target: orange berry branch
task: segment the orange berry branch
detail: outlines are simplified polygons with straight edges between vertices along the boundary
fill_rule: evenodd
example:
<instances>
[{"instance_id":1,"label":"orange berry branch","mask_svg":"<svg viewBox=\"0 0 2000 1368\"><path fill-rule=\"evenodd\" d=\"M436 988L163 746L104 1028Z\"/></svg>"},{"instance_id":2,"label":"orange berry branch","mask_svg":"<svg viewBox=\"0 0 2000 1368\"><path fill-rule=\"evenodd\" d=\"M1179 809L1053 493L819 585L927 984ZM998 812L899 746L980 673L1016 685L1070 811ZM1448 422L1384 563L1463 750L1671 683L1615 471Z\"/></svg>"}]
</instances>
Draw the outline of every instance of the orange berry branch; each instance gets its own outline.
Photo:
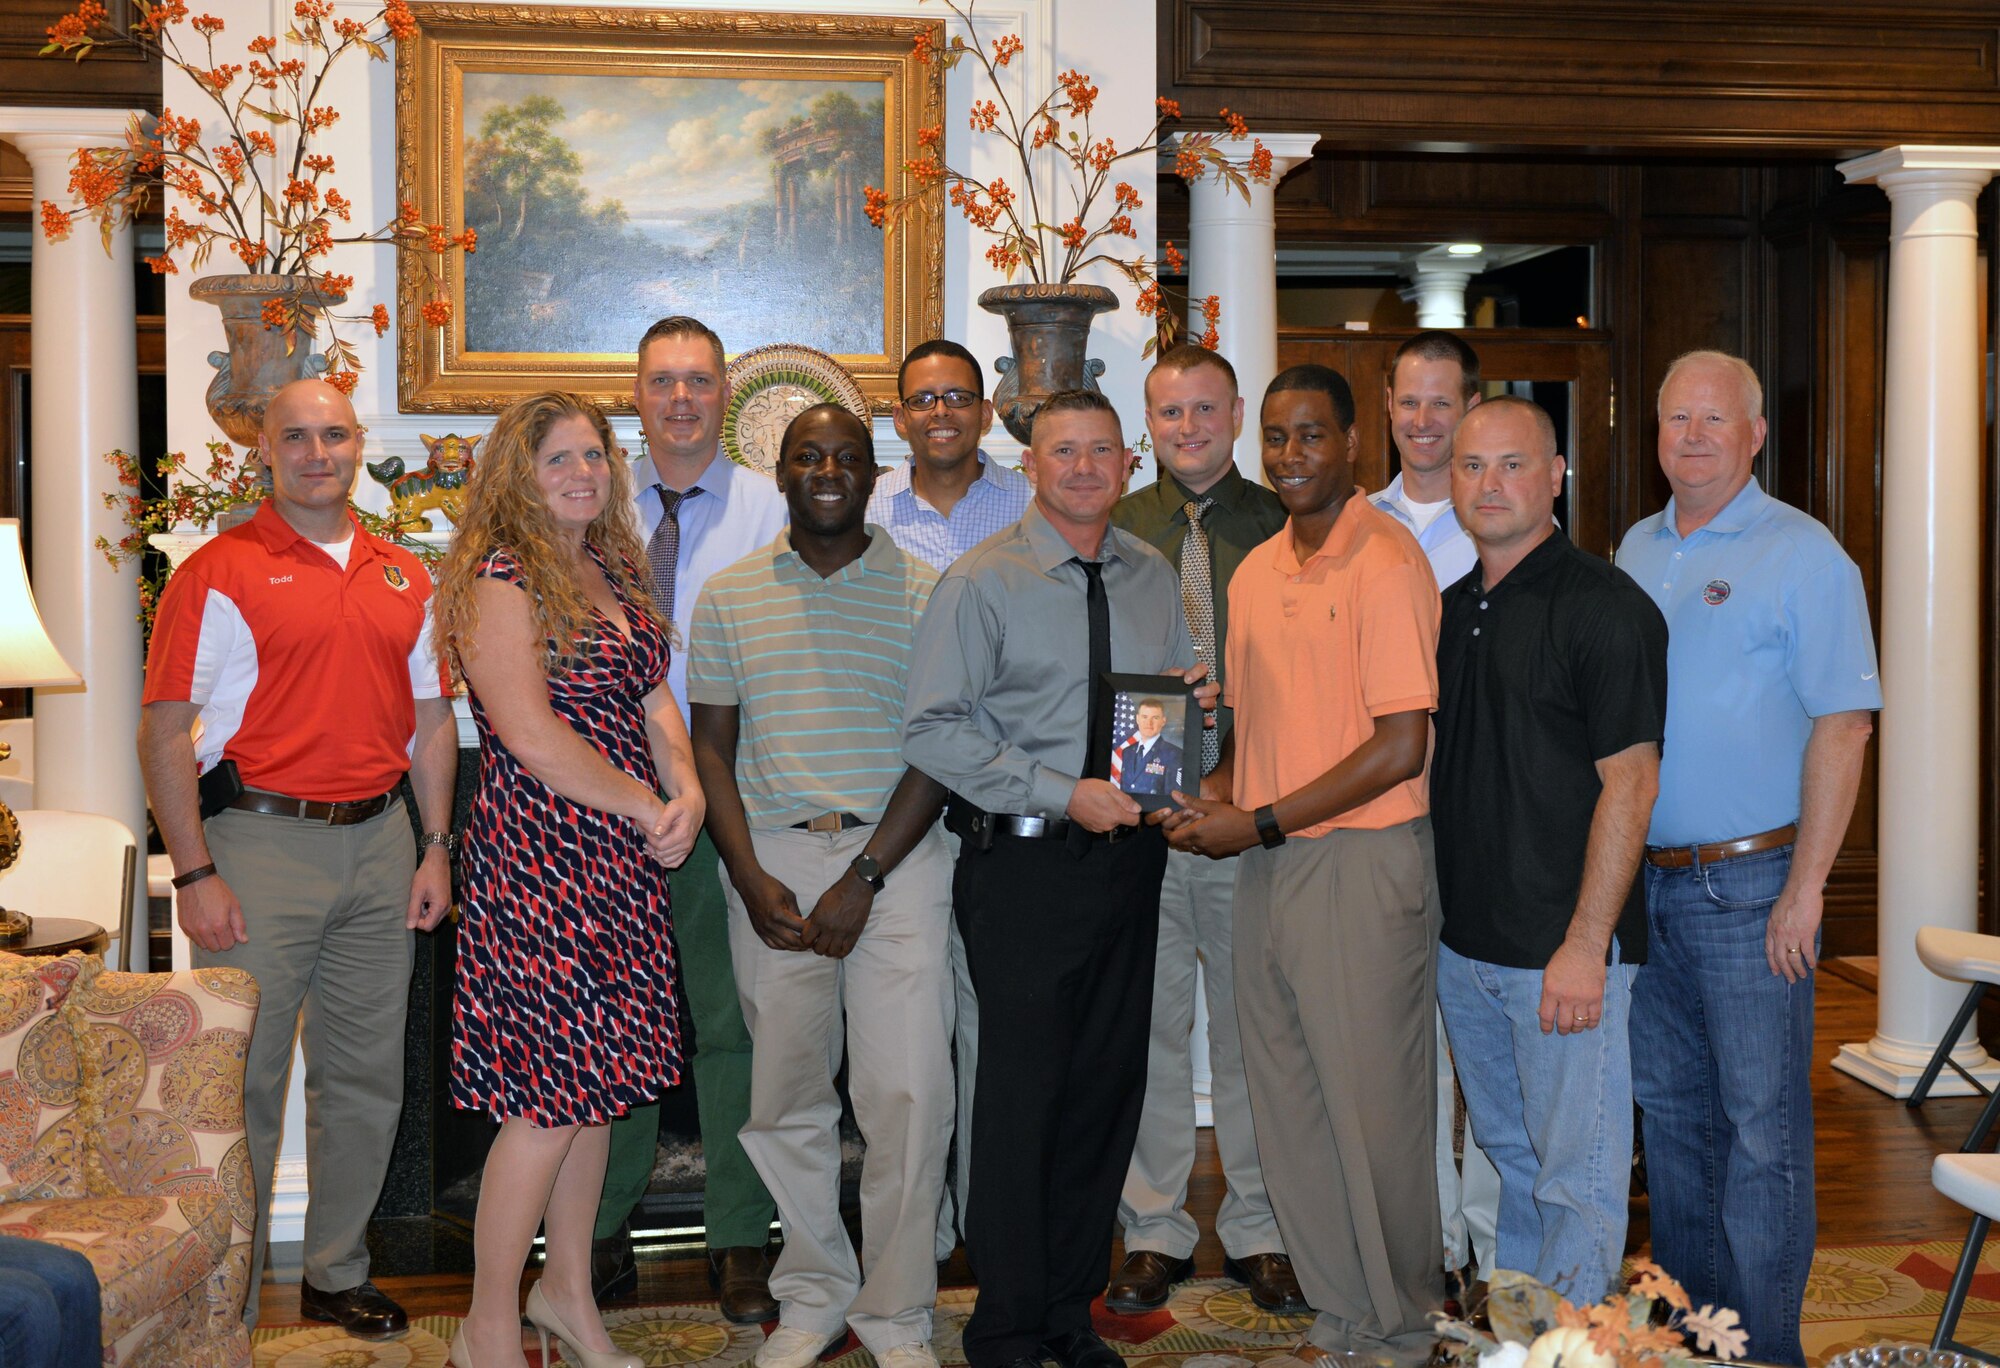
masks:
<instances>
[{"instance_id":1,"label":"orange berry branch","mask_svg":"<svg viewBox=\"0 0 2000 1368\"><path fill-rule=\"evenodd\" d=\"M68 188L77 202L67 209L45 199L40 206L41 229L51 242L64 239L76 218L95 218L108 251L113 231L131 224L157 189L178 197L165 216L165 251L146 262L158 274L178 273L181 253L200 271L218 246L240 260L243 271L301 276L337 302L353 290L353 277L326 271L325 261L337 246L364 243L422 254L432 290L421 311L427 326L445 326L451 319L438 261L451 250L475 251L474 229L451 235L443 225L424 223L407 201L385 225L371 232L343 231L352 221L353 204L331 181L335 159L312 151L313 136L339 121L340 111L319 98L331 66L357 48L374 60L387 60L384 44L415 32L407 0L387 0L369 20L333 16L333 0L296 0L284 40L306 57L279 56L279 39L263 34L247 43L244 62L224 61L215 50L224 20L190 12L186 0L133 0L137 18L123 31L110 26L102 0L81 0L77 9L48 28L42 55L67 54L80 61L99 47L136 47L187 74L220 115L220 129L164 109L156 119L133 118L124 145L82 149L75 156ZM327 314L327 381L351 393L362 365L355 349L338 335L337 322L368 324L380 337L391 324L386 305L362 314ZM265 305L264 326L286 328L288 350L295 333L316 338L318 306L298 300ZM291 151L282 156L278 136L287 134Z\"/></svg>"},{"instance_id":2,"label":"orange berry branch","mask_svg":"<svg viewBox=\"0 0 2000 1368\"><path fill-rule=\"evenodd\" d=\"M917 155L902 166L908 190L894 196L884 187L865 187L865 213L877 227L890 231L909 211L942 195L976 228L993 237L985 259L1009 281L1022 272L1034 283L1068 283L1089 266L1104 262L1140 289L1136 309L1157 321L1158 333L1144 350L1171 344L1178 326L1157 279L1160 264L1177 273L1182 259L1169 242L1161 264L1116 250L1116 239L1137 239L1131 215L1144 204L1131 182L1114 178L1114 168L1126 159L1156 157L1164 128L1182 117L1177 101L1157 99L1155 121L1139 143L1126 149L1092 131L1091 115L1100 92L1087 74L1074 69L1061 72L1055 85L1025 117L1018 114L999 73L1025 49L1021 38L1010 33L983 45L972 13L978 0L943 0L965 29L940 47L928 31L916 35L916 59L952 70L970 55L983 67L994 97L972 101L969 119L973 132L999 137L1013 152L1020 168L1019 190L997 175L986 183L946 164L942 124L918 130ZM1241 164L1218 146L1219 133L1187 132L1176 138L1175 173L1192 182L1214 174L1248 198L1248 182L1271 179L1271 156L1259 140ZM1043 186L1036 179L1030 157L1045 147L1054 149L1067 184ZM1202 344L1214 347L1221 300L1212 295L1202 305L1206 329ZM1223 109L1221 116L1233 141L1249 136L1242 118ZM1110 206L1100 204L1108 189Z\"/></svg>"}]
</instances>

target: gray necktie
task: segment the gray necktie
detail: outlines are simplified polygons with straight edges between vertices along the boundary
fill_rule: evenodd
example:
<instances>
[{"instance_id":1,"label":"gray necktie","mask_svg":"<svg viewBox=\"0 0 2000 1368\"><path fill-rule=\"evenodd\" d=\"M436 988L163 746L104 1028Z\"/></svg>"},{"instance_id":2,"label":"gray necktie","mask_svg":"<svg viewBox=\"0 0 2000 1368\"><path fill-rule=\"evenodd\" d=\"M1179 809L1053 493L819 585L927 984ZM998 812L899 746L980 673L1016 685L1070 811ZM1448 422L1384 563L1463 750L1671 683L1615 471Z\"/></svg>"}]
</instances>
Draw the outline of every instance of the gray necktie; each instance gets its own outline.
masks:
<instances>
[{"instance_id":1,"label":"gray necktie","mask_svg":"<svg viewBox=\"0 0 2000 1368\"><path fill-rule=\"evenodd\" d=\"M1207 497L1188 500L1183 507L1189 525L1181 550L1179 570L1185 620L1199 661L1208 667L1207 678L1215 681L1220 675L1215 646L1215 616L1212 566L1209 539L1202 520L1215 501ZM1219 758L1220 736L1217 728L1204 727L1201 737L1202 775L1213 771Z\"/></svg>"},{"instance_id":2,"label":"gray necktie","mask_svg":"<svg viewBox=\"0 0 2000 1368\"><path fill-rule=\"evenodd\" d=\"M662 623L672 638L680 536L679 509L683 502L703 492L699 486L678 492L657 483L653 487L662 500L663 510L661 518L650 538L647 549L652 592Z\"/></svg>"}]
</instances>

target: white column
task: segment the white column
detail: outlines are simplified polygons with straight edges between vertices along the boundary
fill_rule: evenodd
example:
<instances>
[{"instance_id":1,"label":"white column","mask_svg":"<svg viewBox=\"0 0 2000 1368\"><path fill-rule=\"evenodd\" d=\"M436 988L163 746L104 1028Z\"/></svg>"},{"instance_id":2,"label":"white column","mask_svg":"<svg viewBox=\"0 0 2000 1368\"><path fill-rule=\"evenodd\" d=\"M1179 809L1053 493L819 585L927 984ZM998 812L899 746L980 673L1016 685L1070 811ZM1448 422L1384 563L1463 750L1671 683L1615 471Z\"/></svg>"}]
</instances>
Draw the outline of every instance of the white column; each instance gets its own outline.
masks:
<instances>
[{"instance_id":1,"label":"white column","mask_svg":"<svg viewBox=\"0 0 2000 1368\"><path fill-rule=\"evenodd\" d=\"M32 501L32 581L51 637L85 682L80 689L38 689L35 702L35 806L110 815L129 826L144 848L146 808L134 743L143 681L135 565L115 571L95 547L98 536L116 543L126 532L120 511L105 506L104 495L120 491L106 452L135 449L138 439L134 261L130 231L114 233L108 254L94 221L79 221L66 242L47 242L37 218L32 225L31 271ZM131 110L0 107L0 133L30 161L35 200L71 207L70 161L78 148L122 144ZM137 879L133 927L144 936L145 883Z\"/></svg>"},{"instance_id":2,"label":"white column","mask_svg":"<svg viewBox=\"0 0 2000 1368\"><path fill-rule=\"evenodd\" d=\"M2000 149L1902 145L1840 165L1849 182L1879 184L1891 201L1891 236L1885 392L1880 629L1884 709L1879 722L1878 1024L1870 1042L1842 1046L1833 1066L1895 1096L1907 1096L1966 990L1929 973L1915 955L1914 936L1924 924L1976 930L1978 843L1978 746L1966 744L1965 723L1979 714L1980 639L1976 587L1980 576L1981 405L1984 388L1979 342L1975 198L2000 164ZM1990 1079L2000 1074L1969 1030L1953 1057ZM1937 1080L1940 1095L1970 1091L1949 1070Z\"/></svg>"},{"instance_id":3,"label":"white column","mask_svg":"<svg viewBox=\"0 0 2000 1368\"><path fill-rule=\"evenodd\" d=\"M1427 253L1412 263L1409 273L1410 286L1398 292L1403 300L1417 304L1417 326L1428 329L1463 329L1467 323L1466 292L1471 280L1485 269L1484 257L1451 255L1446 252Z\"/></svg>"},{"instance_id":4,"label":"white column","mask_svg":"<svg viewBox=\"0 0 2000 1368\"><path fill-rule=\"evenodd\" d=\"M1209 175L1191 185L1188 258L1190 303L1189 334L1197 339L1202 331L1200 304L1210 294L1220 296L1219 351L1234 367L1246 405L1245 428L1235 447L1236 464L1249 480L1262 480L1257 415L1264 389L1276 373L1276 292L1274 186L1288 171L1311 156L1318 134L1258 132L1253 135L1272 153L1272 173L1268 182L1250 182L1248 200L1227 182Z\"/></svg>"}]
</instances>

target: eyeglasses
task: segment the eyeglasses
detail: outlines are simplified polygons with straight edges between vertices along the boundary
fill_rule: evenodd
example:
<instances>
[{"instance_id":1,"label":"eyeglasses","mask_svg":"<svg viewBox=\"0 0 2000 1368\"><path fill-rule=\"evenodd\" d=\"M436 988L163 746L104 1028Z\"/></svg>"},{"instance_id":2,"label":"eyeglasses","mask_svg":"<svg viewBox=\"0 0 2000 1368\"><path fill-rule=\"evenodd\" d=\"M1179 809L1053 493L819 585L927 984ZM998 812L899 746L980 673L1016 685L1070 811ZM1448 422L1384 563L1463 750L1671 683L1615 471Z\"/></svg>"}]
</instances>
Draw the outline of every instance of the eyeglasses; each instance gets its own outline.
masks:
<instances>
[{"instance_id":1,"label":"eyeglasses","mask_svg":"<svg viewBox=\"0 0 2000 1368\"><path fill-rule=\"evenodd\" d=\"M900 402L906 410L914 412L929 412L941 399L949 409L960 410L971 408L981 402L981 396L970 390L955 388L940 393L923 391L904 397Z\"/></svg>"}]
</instances>

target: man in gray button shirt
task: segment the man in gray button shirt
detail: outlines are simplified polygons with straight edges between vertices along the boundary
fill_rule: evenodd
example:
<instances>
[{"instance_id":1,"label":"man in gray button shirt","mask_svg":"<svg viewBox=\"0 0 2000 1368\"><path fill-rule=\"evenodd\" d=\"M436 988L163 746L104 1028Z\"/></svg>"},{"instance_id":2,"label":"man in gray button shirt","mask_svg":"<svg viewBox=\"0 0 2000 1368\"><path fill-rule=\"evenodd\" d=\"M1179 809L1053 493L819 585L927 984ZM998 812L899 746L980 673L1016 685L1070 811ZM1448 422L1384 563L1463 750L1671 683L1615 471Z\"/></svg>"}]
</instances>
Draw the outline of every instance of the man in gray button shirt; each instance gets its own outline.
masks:
<instances>
[{"instance_id":1,"label":"man in gray button shirt","mask_svg":"<svg viewBox=\"0 0 2000 1368\"><path fill-rule=\"evenodd\" d=\"M981 1012L966 1242L981 1292L962 1341L971 1368L1033 1363L1046 1354L1068 1368L1118 1368L1121 1361L1090 1328L1090 1304L1106 1285L1113 1222L1143 1103L1158 904L1167 846L1132 797L1115 789L1090 750L1092 613L1100 619L1099 660L1116 672L1198 677L1173 567L1144 541L1108 526L1129 459L1116 413L1099 393L1074 391L1052 396L1037 413L1026 465L1037 491L1022 521L979 544L954 563L935 590L917 635L906 697L904 759L953 791L952 824L964 839L954 879L954 904ZM1212 707L1213 685L1196 695Z\"/></svg>"}]
</instances>

